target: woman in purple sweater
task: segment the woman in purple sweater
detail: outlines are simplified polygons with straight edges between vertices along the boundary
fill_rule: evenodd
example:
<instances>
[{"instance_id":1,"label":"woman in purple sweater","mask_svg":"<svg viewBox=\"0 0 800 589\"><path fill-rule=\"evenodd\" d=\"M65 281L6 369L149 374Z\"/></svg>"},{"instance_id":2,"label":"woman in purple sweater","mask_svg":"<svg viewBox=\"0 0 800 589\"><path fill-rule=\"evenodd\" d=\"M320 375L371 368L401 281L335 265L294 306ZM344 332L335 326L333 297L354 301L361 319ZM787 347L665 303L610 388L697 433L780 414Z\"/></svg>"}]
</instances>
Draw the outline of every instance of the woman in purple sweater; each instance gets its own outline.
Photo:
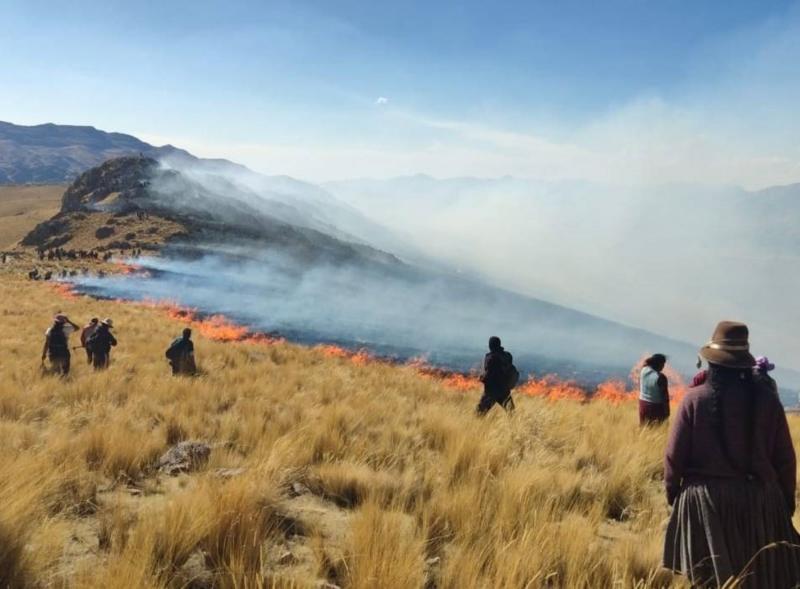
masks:
<instances>
[{"instance_id":1,"label":"woman in purple sweater","mask_svg":"<svg viewBox=\"0 0 800 589\"><path fill-rule=\"evenodd\" d=\"M664 566L687 576L693 585L719 587L732 577L744 578L744 587L782 589L800 585L800 549L781 544L758 552L767 545L777 542L800 544L791 520L795 507L796 457L784 411L776 392L753 377L755 360L749 351L748 328L742 323L722 322L717 327L711 340L699 353L710 363L706 382L690 390L681 402L670 434L665 460L665 480L667 499L673 508L665 539Z\"/></svg>"}]
</instances>

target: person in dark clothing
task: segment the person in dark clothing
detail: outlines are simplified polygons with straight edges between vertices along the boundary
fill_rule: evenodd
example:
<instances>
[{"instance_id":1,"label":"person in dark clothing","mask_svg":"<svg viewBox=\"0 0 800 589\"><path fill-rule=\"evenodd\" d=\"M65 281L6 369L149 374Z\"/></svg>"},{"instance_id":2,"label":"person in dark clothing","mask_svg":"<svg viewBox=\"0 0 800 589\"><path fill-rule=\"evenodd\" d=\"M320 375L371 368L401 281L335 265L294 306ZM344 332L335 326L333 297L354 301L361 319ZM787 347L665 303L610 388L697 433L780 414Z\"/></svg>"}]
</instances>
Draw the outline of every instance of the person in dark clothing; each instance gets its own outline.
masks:
<instances>
[{"instance_id":1,"label":"person in dark clothing","mask_svg":"<svg viewBox=\"0 0 800 589\"><path fill-rule=\"evenodd\" d=\"M95 370L103 370L109 367L110 360L110 354L111 348L117 345L117 340L111 332L113 325L112 319L104 319L87 341L88 346L91 350L93 357L93 366Z\"/></svg>"},{"instance_id":2,"label":"person in dark clothing","mask_svg":"<svg viewBox=\"0 0 800 589\"><path fill-rule=\"evenodd\" d=\"M181 337L175 339L169 347L165 354L172 368L172 372L173 376L183 375L192 376L196 374L197 370L194 355L194 345L191 339L192 332L190 328L185 328Z\"/></svg>"},{"instance_id":3,"label":"person in dark clothing","mask_svg":"<svg viewBox=\"0 0 800 589\"><path fill-rule=\"evenodd\" d=\"M65 315L61 314L57 314L54 319L53 325L45 332L45 341L42 352L42 365L46 357L49 357L52 371L63 376L68 375L70 370L71 357L68 340L70 334L74 332L78 329L78 325L74 323Z\"/></svg>"},{"instance_id":4,"label":"person in dark clothing","mask_svg":"<svg viewBox=\"0 0 800 589\"><path fill-rule=\"evenodd\" d=\"M786 589L800 585L800 551L779 543L798 544L800 539L790 520L795 509L796 457L784 409L775 391L753 374L755 360L749 351L749 333L746 325L734 322L720 322L711 340L699 353L710 364L705 382L689 390L679 406L665 455L664 477L667 500L673 507L665 538L663 566L686 576L693 586L712 587L727 586L731 578L743 581L736 587Z\"/></svg>"},{"instance_id":5,"label":"person in dark clothing","mask_svg":"<svg viewBox=\"0 0 800 589\"><path fill-rule=\"evenodd\" d=\"M514 411L514 404L511 395L511 386L509 382L509 373L513 368L513 356L502 347L500 337L492 336L489 340L489 352L485 355L482 373L480 379L484 386L484 391L476 409L478 415L485 415L495 404L499 404L509 413Z\"/></svg>"}]
</instances>

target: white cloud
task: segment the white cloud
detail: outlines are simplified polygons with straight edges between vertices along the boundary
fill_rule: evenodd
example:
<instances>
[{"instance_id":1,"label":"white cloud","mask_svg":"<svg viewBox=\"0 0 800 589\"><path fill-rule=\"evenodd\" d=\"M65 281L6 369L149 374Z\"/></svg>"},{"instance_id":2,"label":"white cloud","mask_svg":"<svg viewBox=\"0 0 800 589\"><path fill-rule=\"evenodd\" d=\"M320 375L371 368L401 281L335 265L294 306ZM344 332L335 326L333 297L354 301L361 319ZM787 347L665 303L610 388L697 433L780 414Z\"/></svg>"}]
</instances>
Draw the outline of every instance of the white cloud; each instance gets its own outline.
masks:
<instances>
[{"instance_id":1,"label":"white cloud","mask_svg":"<svg viewBox=\"0 0 800 589\"><path fill-rule=\"evenodd\" d=\"M174 136L164 140L207 157L227 157L268 173L285 173L312 180L339 179L350 176L392 176L421 173L437 176L497 176L510 175L547 180L576 180L599 183L626 184L688 183L737 185L754 188L800 181L800 148L794 140L800 130L795 106L800 98L800 84L786 74L785 65L800 60L800 16L765 34L737 40L735 52L707 50L698 56L698 66L678 89L672 88L669 95L636 96L577 128L565 126L554 133L542 133L523 120L502 129L483 120L439 119L419 113L398 110L385 96L376 97L374 118L353 119L346 133L322 139L319 133L330 119L328 114L310 112L304 128L293 129L294 136L274 134L268 143L255 136L247 143L228 141L223 137L212 144Z\"/></svg>"}]
</instances>

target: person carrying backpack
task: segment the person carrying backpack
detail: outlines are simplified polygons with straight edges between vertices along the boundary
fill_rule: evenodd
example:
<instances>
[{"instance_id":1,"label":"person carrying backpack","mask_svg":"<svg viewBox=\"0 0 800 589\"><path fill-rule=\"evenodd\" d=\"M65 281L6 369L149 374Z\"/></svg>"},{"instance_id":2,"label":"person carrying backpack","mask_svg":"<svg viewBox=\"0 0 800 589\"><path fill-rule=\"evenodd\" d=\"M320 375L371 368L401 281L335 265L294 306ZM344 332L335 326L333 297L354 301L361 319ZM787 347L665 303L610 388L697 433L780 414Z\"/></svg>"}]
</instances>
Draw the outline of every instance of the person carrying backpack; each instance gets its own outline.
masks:
<instances>
[{"instance_id":1,"label":"person carrying backpack","mask_svg":"<svg viewBox=\"0 0 800 589\"><path fill-rule=\"evenodd\" d=\"M492 336L489 340L489 352L484 356L483 371L480 378L484 385L484 392L478 404L476 411L479 416L485 415L496 403L503 407L507 412L512 413L515 407L511 395L511 391L519 381L519 373L513 363L513 356L502 347L500 337Z\"/></svg>"},{"instance_id":2,"label":"person carrying backpack","mask_svg":"<svg viewBox=\"0 0 800 589\"><path fill-rule=\"evenodd\" d=\"M99 326L99 319L95 317L91 319L89 323L81 330L80 337L81 345L86 351L88 364L92 364L93 359L91 350L87 343L90 338Z\"/></svg>"},{"instance_id":3,"label":"person carrying backpack","mask_svg":"<svg viewBox=\"0 0 800 589\"><path fill-rule=\"evenodd\" d=\"M73 322L65 315L59 313L54 318L53 324L45 333L45 340L41 358L43 366L46 357L49 357L52 371L63 376L67 376L70 370L71 356L68 341L69 335L79 329L79 326Z\"/></svg>"},{"instance_id":4,"label":"person carrying backpack","mask_svg":"<svg viewBox=\"0 0 800 589\"><path fill-rule=\"evenodd\" d=\"M110 331L113 327L113 321L107 318L103 320L86 342L87 349L91 351L93 358L93 366L95 370L103 370L109 367L110 359L110 351L112 347L117 345L117 340Z\"/></svg>"},{"instance_id":5,"label":"person carrying backpack","mask_svg":"<svg viewBox=\"0 0 800 589\"><path fill-rule=\"evenodd\" d=\"M185 328L182 333L182 336L175 339L166 351L165 355L169 361L172 371L173 376L184 375L192 376L196 374L197 370L194 355L194 345L191 339L192 332L190 328Z\"/></svg>"}]
</instances>

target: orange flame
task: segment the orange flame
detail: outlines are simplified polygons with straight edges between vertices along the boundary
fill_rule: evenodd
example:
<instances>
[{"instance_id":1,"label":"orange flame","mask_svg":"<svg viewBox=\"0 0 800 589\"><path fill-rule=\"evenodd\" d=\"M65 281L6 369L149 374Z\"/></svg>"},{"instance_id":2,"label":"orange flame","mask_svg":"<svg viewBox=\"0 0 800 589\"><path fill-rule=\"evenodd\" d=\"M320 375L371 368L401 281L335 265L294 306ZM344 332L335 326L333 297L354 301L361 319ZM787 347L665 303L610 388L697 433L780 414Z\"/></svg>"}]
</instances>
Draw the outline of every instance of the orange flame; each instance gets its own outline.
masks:
<instances>
[{"instance_id":1,"label":"orange flame","mask_svg":"<svg viewBox=\"0 0 800 589\"><path fill-rule=\"evenodd\" d=\"M75 291L74 284L65 282L56 282L54 283L50 283L51 288L61 297L68 300L75 300L79 298L78 294Z\"/></svg>"},{"instance_id":2,"label":"orange flame","mask_svg":"<svg viewBox=\"0 0 800 589\"><path fill-rule=\"evenodd\" d=\"M633 385L629 390L623 380L615 379L601 383L592 391L583 388L573 381L565 380L552 374L537 378L534 374L514 389L517 394L548 399L553 401L566 400L585 402L597 400L617 404L638 399L640 372L645 356L631 369L630 380ZM172 301L145 300L137 302L117 300L129 304L135 304L160 310L173 320L187 324L207 339L216 341L271 345L286 341L261 333L253 333L247 327L237 324L221 314L204 317L192 308L181 306ZM435 367L426 363L425 358L413 358L405 364L415 370L419 376L439 382L447 389L464 392L478 391L482 385L476 373L466 374ZM321 344L314 347L326 357L344 359L360 366L376 363L393 364L390 360L379 358L364 349L354 351L332 344ZM664 371L669 383L671 404L677 404L689 389L683 378L672 366L667 365ZM52 287L62 298L77 299L73 283L53 283Z\"/></svg>"},{"instance_id":3,"label":"orange flame","mask_svg":"<svg viewBox=\"0 0 800 589\"><path fill-rule=\"evenodd\" d=\"M232 321L223 315L219 314L204 317L195 309L181 306L172 301L161 301L145 300L135 304L160 310L166 314L170 319L187 324L195 331L210 340L224 342L230 342L251 343L265 345L269 345L284 341L280 338L271 337L262 333L254 333L248 328Z\"/></svg>"}]
</instances>

